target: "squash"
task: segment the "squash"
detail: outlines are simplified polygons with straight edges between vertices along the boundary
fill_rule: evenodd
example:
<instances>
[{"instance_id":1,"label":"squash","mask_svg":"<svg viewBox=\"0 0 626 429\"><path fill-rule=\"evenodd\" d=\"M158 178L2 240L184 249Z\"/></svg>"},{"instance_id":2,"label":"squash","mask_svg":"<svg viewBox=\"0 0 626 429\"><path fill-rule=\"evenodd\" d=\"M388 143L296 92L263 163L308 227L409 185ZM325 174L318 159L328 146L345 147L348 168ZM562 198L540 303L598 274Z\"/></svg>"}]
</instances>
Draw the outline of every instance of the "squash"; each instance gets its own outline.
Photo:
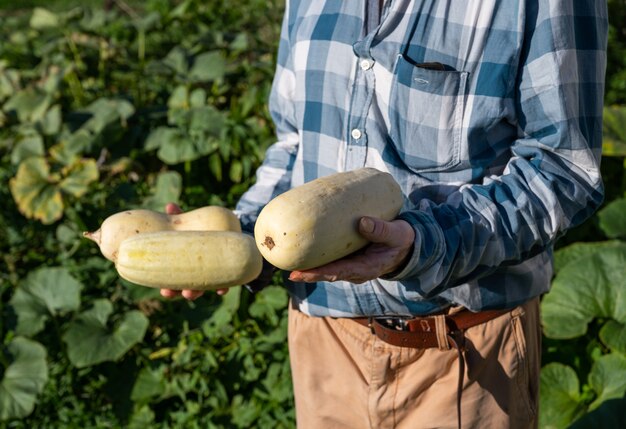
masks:
<instances>
[{"instance_id":1,"label":"squash","mask_svg":"<svg viewBox=\"0 0 626 429\"><path fill-rule=\"evenodd\" d=\"M160 231L179 231L183 230L214 231L230 231L241 232L240 222L232 211L218 206L207 206L183 213L171 215L144 209L129 210L117 213L108 217L96 232L84 232L83 236L94 241L98 244L103 255L108 259L115 262L120 244L125 239L137 234Z\"/></svg>"},{"instance_id":2,"label":"squash","mask_svg":"<svg viewBox=\"0 0 626 429\"><path fill-rule=\"evenodd\" d=\"M260 213L255 225L254 235L258 248L265 259L276 267L286 270L304 270L320 266L348 255L365 246L368 241L358 233L358 222L362 216L376 217L385 220L392 220L398 215L403 203L403 193L391 175L372 168L363 168L354 171L339 173L317 179L292 189L278 196L268 203Z\"/></svg>"},{"instance_id":3,"label":"squash","mask_svg":"<svg viewBox=\"0 0 626 429\"><path fill-rule=\"evenodd\" d=\"M121 277L133 283L149 287L173 289L212 290L245 284L257 278L262 271L262 257L257 249L253 238L249 235L231 231L163 231L139 234L126 239L120 245L117 257L116 268Z\"/></svg>"}]
</instances>

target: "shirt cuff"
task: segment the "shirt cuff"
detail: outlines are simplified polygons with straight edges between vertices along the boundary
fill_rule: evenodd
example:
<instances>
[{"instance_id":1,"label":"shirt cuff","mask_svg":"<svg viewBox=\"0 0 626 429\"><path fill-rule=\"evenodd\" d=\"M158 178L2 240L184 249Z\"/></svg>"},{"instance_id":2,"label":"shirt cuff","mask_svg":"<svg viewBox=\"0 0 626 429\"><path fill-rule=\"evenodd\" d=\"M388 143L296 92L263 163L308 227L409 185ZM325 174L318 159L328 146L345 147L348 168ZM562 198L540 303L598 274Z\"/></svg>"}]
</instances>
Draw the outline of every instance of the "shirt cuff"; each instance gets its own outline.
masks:
<instances>
[{"instance_id":1,"label":"shirt cuff","mask_svg":"<svg viewBox=\"0 0 626 429\"><path fill-rule=\"evenodd\" d=\"M418 279L420 274L428 270L434 263L442 258L445 252L445 238L442 229L436 222L432 216L420 211L408 211L400 214L397 219L403 220L409 223L413 228L415 232L415 238L412 253L403 266L394 271L383 276L381 278L385 280L397 281Z\"/></svg>"}]
</instances>

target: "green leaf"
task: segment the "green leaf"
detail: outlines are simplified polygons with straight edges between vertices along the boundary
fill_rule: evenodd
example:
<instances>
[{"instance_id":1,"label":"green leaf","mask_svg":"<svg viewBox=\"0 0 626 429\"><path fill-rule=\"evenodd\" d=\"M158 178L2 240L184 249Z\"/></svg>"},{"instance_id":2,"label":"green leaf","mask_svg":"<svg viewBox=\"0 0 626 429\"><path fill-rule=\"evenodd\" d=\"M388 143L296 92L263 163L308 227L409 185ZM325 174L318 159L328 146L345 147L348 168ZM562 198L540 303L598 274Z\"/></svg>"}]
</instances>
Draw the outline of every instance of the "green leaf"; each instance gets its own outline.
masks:
<instances>
[{"instance_id":1,"label":"green leaf","mask_svg":"<svg viewBox=\"0 0 626 429\"><path fill-rule=\"evenodd\" d=\"M284 288L276 286L270 286L265 288L255 295L255 301L250 305L249 310L250 315L255 318L265 318L274 326L278 324L279 318L277 312L282 309L287 305L288 299L287 293Z\"/></svg>"},{"instance_id":2,"label":"green leaf","mask_svg":"<svg viewBox=\"0 0 626 429\"><path fill-rule=\"evenodd\" d=\"M603 117L603 156L626 156L626 107L622 106L611 106L604 108Z\"/></svg>"},{"instance_id":3,"label":"green leaf","mask_svg":"<svg viewBox=\"0 0 626 429\"><path fill-rule=\"evenodd\" d=\"M545 296L542 302L542 319L545 335L550 338L568 339L583 335L587 330L587 324L596 317L603 318L610 318L621 323L626 323L626 257L626 243L621 245L602 249L586 258L576 260L563 267L553 281L551 292Z\"/></svg>"},{"instance_id":4,"label":"green leaf","mask_svg":"<svg viewBox=\"0 0 626 429\"><path fill-rule=\"evenodd\" d=\"M234 50L235 51L245 51L249 46L248 38L246 32L242 32L237 34L237 35L234 39L230 44L230 49Z\"/></svg>"},{"instance_id":5,"label":"green leaf","mask_svg":"<svg viewBox=\"0 0 626 429\"><path fill-rule=\"evenodd\" d=\"M567 428L569 424L584 412L584 406L580 401L580 392L579 381L574 370L570 367L559 363L550 363L542 368L540 376L540 406L539 427L546 429L556 429Z\"/></svg>"},{"instance_id":6,"label":"green leaf","mask_svg":"<svg viewBox=\"0 0 626 429\"><path fill-rule=\"evenodd\" d=\"M209 157L209 168L214 177L216 178L218 182L221 182L223 177L222 171L222 161L220 156L216 152Z\"/></svg>"},{"instance_id":7,"label":"green leaf","mask_svg":"<svg viewBox=\"0 0 626 429\"><path fill-rule=\"evenodd\" d=\"M626 356L626 324L620 323L610 319L601 329L599 333L599 337L604 344L613 351L618 352Z\"/></svg>"},{"instance_id":8,"label":"green leaf","mask_svg":"<svg viewBox=\"0 0 626 429\"><path fill-rule=\"evenodd\" d=\"M0 66L0 101L11 96L17 92L20 86L20 75L17 70L5 69Z\"/></svg>"},{"instance_id":9,"label":"green leaf","mask_svg":"<svg viewBox=\"0 0 626 429\"><path fill-rule=\"evenodd\" d=\"M230 169L229 176L231 181L235 183L240 183L242 179L243 167L242 163L238 161L233 161L230 167Z\"/></svg>"},{"instance_id":10,"label":"green leaf","mask_svg":"<svg viewBox=\"0 0 626 429\"><path fill-rule=\"evenodd\" d=\"M16 176L9 181L10 189L13 197L17 204L19 209L26 217L38 219L45 224L50 224L61 218L63 211L63 203L61 194L55 183L55 178L51 176L49 166L45 159L37 157L31 157L22 162L19 167Z\"/></svg>"},{"instance_id":11,"label":"green leaf","mask_svg":"<svg viewBox=\"0 0 626 429\"><path fill-rule=\"evenodd\" d=\"M76 161L81 155L90 149L95 146L96 136L87 129L81 128L72 134L63 138L59 143L50 148L50 156L55 160L65 165L69 165Z\"/></svg>"},{"instance_id":12,"label":"green leaf","mask_svg":"<svg viewBox=\"0 0 626 429\"><path fill-rule=\"evenodd\" d=\"M192 161L210 153L214 150L214 146L210 140L205 138L194 140L180 129L176 128L159 127L150 133L146 141L145 148L148 150L158 148L157 157L167 164L172 165L187 161Z\"/></svg>"},{"instance_id":13,"label":"green leaf","mask_svg":"<svg viewBox=\"0 0 626 429\"><path fill-rule=\"evenodd\" d=\"M168 202L178 203L182 190L182 179L179 173L172 171L167 171L159 174L157 179L155 188L151 196L145 199L142 207L158 211L162 211Z\"/></svg>"},{"instance_id":14,"label":"green leaf","mask_svg":"<svg viewBox=\"0 0 626 429\"><path fill-rule=\"evenodd\" d=\"M222 302L216 311L215 310L209 319L203 323L203 331L207 337L215 337L223 334L223 328L231 323L234 315L239 308L241 293L241 286L237 286L229 289L227 294L223 295Z\"/></svg>"},{"instance_id":15,"label":"green leaf","mask_svg":"<svg viewBox=\"0 0 626 429\"><path fill-rule=\"evenodd\" d=\"M190 107L195 108L200 108L206 106L207 96L206 91L201 88L197 88L192 91L189 97L189 103Z\"/></svg>"},{"instance_id":16,"label":"green leaf","mask_svg":"<svg viewBox=\"0 0 626 429\"><path fill-rule=\"evenodd\" d=\"M222 79L225 73L226 67L226 63L225 59L221 53L217 51L212 51L201 54L197 56L190 71L189 76L192 81L201 82Z\"/></svg>"},{"instance_id":17,"label":"green leaf","mask_svg":"<svg viewBox=\"0 0 626 429\"><path fill-rule=\"evenodd\" d=\"M203 106L201 107L194 108L188 113L190 114L189 125L190 130L197 130L202 131L210 135L215 137L219 136L225 122L225 119L223 114L212 106ZM202 137L206 138L206 134Z\"/></svg>"},{"instance_id":18,"label":"green leaf","mask_svg":"<svg viewBox=\"0 0 626 429\"><path fill-rule=\"evenodd\" d=\"M58 186L66 193L75 197L80 197L86 193L91 183L98 180L99 176L98 168L95 159L86 159L82 160L78 160L68 167L64 169L63 174L65 176Z\"/></svg>"},{"instance_id":19,"label":"green leaf","mask_svg":"<svg viewBox=\"0 0 626 429\"><path fill-rule=\"evenodd\" d=\"M176 46L169 52L167 56L163 59L163 63L176 73L182 76L186 75L188 71L187 55L184 49L178 46Z\"/></svg>"},{"instance_id":20,"label":"green leaf","mask_svg":"<svg viewBox=\"0 0 626 429\"><path fill-rule=\"evenodd\" d=\"M97 364L106 361L115 361L119 359L129 350L144 337L148 324L148 319L140 312L135 310L126 312L115 322L110 318L113 311L112 303L106 299L99 299L94 301L92 308L80 314L70 325L67 331L63 336L63 340L68 346L68 356L73 365L79 368Z\"/></svg>"},{"instance_id":21,"label":"green leaf","mask_svg":"<svg viewBox=\"0 0 626 429\"><path fill-rule=\"evenodd\" d=\"M610 241L592 242L577 242L562 248L555 252L554 259L554 266L555 274L558 274L561 269L568 264L579 259L585 259L598 252L603 251L603 249L622 246L623 242L616 240L608 240Z\"/></svg>"},{"instance_id":22,"label":"green leaf","mask_svg":"<svg viewBox=\"0 0 626 429\"><path fill-rule=\"evenodd\" d=\"M590 411L596 409L605 401L612 399L622 398L626 392L626 357L622 355L612 353L601 357L595 362L589 374L589 383L598 396L589 407Z\"/></svg>"},{"instance_id":23,"label":"green leaf","mask_svg":"<svg viewBox=\"0 0 626 429\"><path fill-rule=\"evenodd\" d=\"M0 421L26 417L33 411L37 397L42 391L48 379L48 368L46 362L46 350L40 343L16 336L8 345L7 349L10 360L10 364L5 368L0 387ZM1 349L0 353L5 353Z\"/></svg>"},{"instance_id":24,"label":"green leaf","mask_svg":"<svg viewBox=\"0 0 626 429\"><path fill-rule=\"evenodd\" d=\"M85 111L94 115L81 127L95 133L100 133L111 124L120 123L125 123L135 112L134 106L126 100L105 98L98 99L89 105Z\"/></svg>"},{"instance_id":25,"label":"green leaf","mask_svg":"<svg viewBox=\"0 0 626 429\"><path fill-rule=\"evenodd\" d=\"M60 18L55 14L48 10L43 8L38 7L34 9L34 10L30 20L30 27L37 30L46 30L51 28L55 28L60 26L61 22Z\"/></svg>"},{"instance_id":26,"label":"green leaf","mask_svg":"<svg viewBox=\"0 0 626 429\"><path fill-rule=\"evenodd\" d=\"M622 198L613 201L600 211L598 213L601 228L608 238L626 238L626 198Z\"/></svg>"},{"instance_id":27,"label":"green leaf","mask_svg":"<svg viewBox=\"0 0 626 429\"><path fill-rule=\"evenodd\" d=\"M615 399L603 402L599 407L574 422L568 429L587 429L591 428L596 429L614 429L622 427L624 422L626 421L626 397L619 399Z\"/></svg>"},{"instance_id":28,"label":"green leaf","mask_svg":"<svg viewBox=\"0 0 626 429\"><path fill-rule=\"evenodd\" d=\"M45 114L41 121L41 125L42 131L44 135L54 135L60 132L62 123L62 113L60 105L56 104L49 109Z\"/></svg>"},{"instance_id":29,"label":"green leaf","mask_svg":"<svg viewBox=\"0 0 626 429\"><path fill-rule=\"evenodd\" d=\"M11 298L10 302L17 315L17 323L16 332L20 335L32 336L43 330L46 321L51 317L78 309L80 304L80 293L83 286L65 268L55 267L53 268L41 268L29 274L20 284Z\"/></svg>"},{"instance_id":30,"label":"green leaf","mask_svg":"<svg viewBox=\"0 0 626 429\"><path fill-rule=\"evenodd\" d=\"M150 427L154 427L155 414L148 405L144 405L132 414L131 418L128 425L128 429L144 429Z\"/></svg>"},{"instance_id":31,"label":"green leaf","mask_svg":"<svg viewBox=\"0 0 626 429\"><path fill-rule=\"evenodd\" d=\"M189 94L188 89L186 85L178 85L172 92L169 98L167 104L169 109L177 109L188 110L190 106L189 103Z\"/></svg>"},{"instance_id":32,"label":"green leaf","mask_svg":"<svg viewBox=\"0 0 626 429\"><path fill-rule=\"evenodd\" d=\"M167 385L164 374L165 374L165 366L162 366L156 369L142 368L136 380L131 393L131 400L138 402L147 401L153 398L157 398L165 393Z\"/></svg>"},{"instance_id":33,"label":"green leaf","mask_svg":"<svg viewBox=\"0 0 626 429\"><path fill-rule=\"evenodd\" d=\"M45 154L45 149L43 139L35 130L31 129L24 132L20 137L15 147L11 153L11 162L16 166L26 159L32 157L43 157Z\"/></svg>"},{"instance_id":34,"label":"green leaf","mask_svg":"<svg viewBox=\"0 0 626 429\"><path fill-rule=\"evenodd\" d=\"M3 110L7 112L15 111L20 122L25 123L34 123L40 120L44 119L46 113L51 103L51 97L47 94L34 88L27 88L18 92L9 99L4 105Z\"/></svg>"}]
</instances>

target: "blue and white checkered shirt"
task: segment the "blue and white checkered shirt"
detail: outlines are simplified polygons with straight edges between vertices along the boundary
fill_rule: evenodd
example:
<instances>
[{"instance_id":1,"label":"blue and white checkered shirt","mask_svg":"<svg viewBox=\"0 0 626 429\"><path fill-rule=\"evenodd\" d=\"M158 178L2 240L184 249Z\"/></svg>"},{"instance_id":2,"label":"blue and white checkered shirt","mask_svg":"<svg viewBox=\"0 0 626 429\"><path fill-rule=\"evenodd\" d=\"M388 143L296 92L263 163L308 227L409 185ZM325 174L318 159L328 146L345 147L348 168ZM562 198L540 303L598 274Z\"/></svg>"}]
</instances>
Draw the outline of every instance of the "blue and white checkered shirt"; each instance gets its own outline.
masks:
<instances>
[{"instance_id":1,"label":"blue and white checkered shirt","mask_svg":"<svg viewBox=\"0 0 626 429\"><path fill-rule=\"evenodd\" d=\"M251 231L259 211L269 200L290 188L322 176L367 166L391 173L404 191L405 203L400 217L412 224L417 234L411 260L392 280L380 279L357 285L345 282L287 283L293 299L305 313L316 316L351 317L369 315L424 315L456 304L475 310L512 307L548 291L552 273L551 250L557 237L589 217L602 201L603 187L599 171L607 30L606 2L593 0L386 0L379 23L368 30L367 9L374 1L345 0L310 1L290 0L287 5L270 105L279 140L268 150L255 184L242 198L236 208L245 230Z\"/></svg>"}]
</instances>

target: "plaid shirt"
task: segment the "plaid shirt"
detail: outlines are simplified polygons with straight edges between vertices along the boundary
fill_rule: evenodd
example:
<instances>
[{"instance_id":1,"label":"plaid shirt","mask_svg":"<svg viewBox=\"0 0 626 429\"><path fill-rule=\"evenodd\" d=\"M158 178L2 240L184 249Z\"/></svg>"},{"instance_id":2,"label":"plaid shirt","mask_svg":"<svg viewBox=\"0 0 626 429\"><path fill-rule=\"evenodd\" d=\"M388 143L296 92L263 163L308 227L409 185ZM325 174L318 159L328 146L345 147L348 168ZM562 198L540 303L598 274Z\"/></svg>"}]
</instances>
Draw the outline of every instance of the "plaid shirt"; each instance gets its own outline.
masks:
<instances>
[{"instance_id":1,"label":"plaid shirt","mask_svg":"<svg viewBox=\"0 0 626 429\"><path fill-rule=\"evenodd\" d=\"M304 1L292 0L287 3L270 106L279 139L268 151L254 186L240 199L237 210L245 230L252 231L257 214L269 200L290 188L325 175L367 166L391 173L404 191L405 203L400 217L414 226L416 237L412 257L404 268L391 279L379 279L358 285L342 282L308 284L287 283L292 297L304 313L317 316L350 317L368 315L424 315L456 304L475 310L512 307L548 291L552 274L552 247L559 236L591 215L604 198L599 168L607 34L606 1L568 0L517 1L505 0L386 0L378 25L368 25L367 5L379 2L350 0Z\"/></svg>"}]
</instances>

